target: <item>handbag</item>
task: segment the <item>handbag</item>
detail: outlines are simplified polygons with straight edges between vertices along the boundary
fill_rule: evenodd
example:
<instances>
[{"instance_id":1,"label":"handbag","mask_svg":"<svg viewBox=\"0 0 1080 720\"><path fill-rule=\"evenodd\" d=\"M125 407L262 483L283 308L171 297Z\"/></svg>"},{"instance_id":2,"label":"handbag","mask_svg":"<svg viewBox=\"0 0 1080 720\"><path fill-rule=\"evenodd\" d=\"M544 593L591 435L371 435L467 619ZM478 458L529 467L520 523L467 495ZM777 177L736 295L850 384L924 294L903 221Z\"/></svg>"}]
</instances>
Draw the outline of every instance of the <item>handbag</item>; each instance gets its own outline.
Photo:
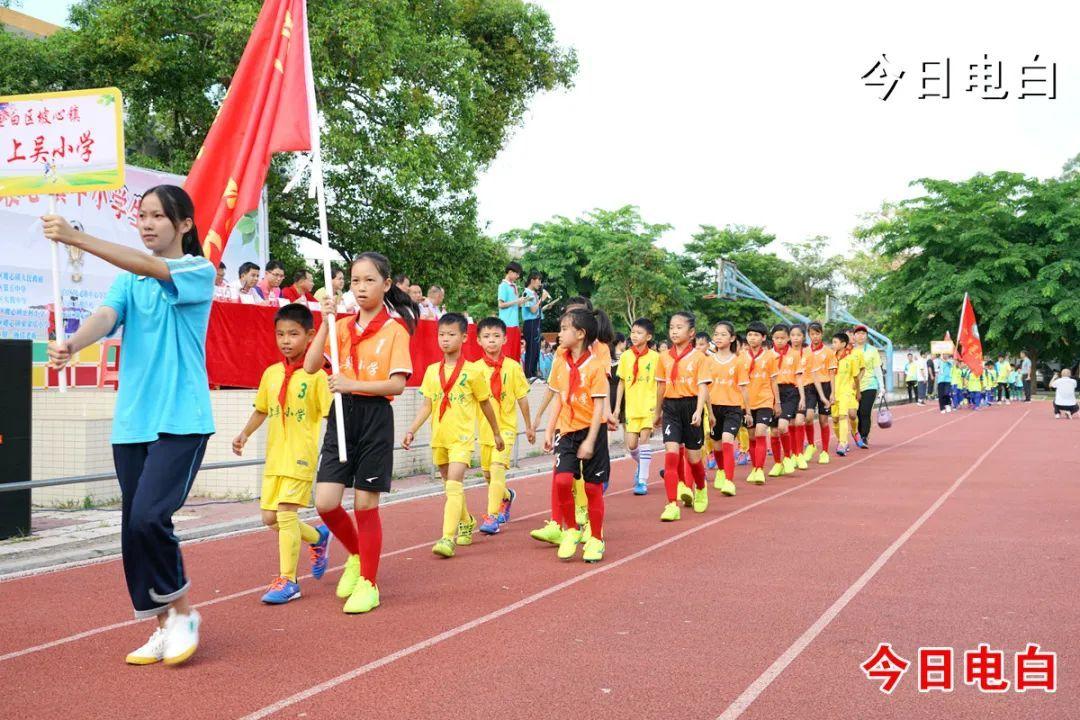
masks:
<instances>
[{"instance_id":1,"label":"handbag","mask_svg":"<svg viewBox=\"0 0 1080 720\"><path fill-rule=\"evenodd\" d=\"M883 393L880 398L877 416L877 421L878 427L885 429L891 427L893 421L893 417L884 393Z\"/></svg>"}]
</instances>

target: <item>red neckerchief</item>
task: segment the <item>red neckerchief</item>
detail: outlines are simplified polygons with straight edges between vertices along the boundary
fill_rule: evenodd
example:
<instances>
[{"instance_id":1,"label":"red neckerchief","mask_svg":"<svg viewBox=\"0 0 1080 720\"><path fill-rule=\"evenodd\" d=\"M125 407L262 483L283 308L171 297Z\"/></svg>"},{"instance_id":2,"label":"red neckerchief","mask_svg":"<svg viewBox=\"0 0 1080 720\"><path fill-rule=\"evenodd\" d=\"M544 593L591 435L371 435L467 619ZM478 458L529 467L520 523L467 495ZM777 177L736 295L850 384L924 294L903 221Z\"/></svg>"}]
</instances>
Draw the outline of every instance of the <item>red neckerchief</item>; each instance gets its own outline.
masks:
<instances>
[{"instance_id":1,"label":"red neckerchief","mask_svg":"<svg viewBox=\"0 0 1080 720\"><path fill-rule=\"evenodd\" d=\"M670 374L669 382L673 385L677 382L679 362L690 354L694 349L694 343L689 343L684 351L680 354L674 346L669 349L669 354L674 360Z\"/></svg>"},{"instance_id":2,"label":"red neckerchief","mask_svg":"<svg viewBox=\"0 0 1080 720\"><path fill-rule=\"evenodd\" d=\"M350 339L350 358L355 375L358 380L360 371L358 353L359 344L376 334L390 318L389 314L384 306L377 316L367 325L361 333L357 334L356 326L360 318L360 311L358 310L353 321L348 324Z\"/></svg>"},{"instance_id":3,"label":"red neckerchief","mask_svg":"<svg viewBox=\"0 0 1080 720\"><path fill-rule=\"evenodd\" d=\"M849 344L841 353L837 354L837 361L839 362L852 353L852 348Z\"/></svg>"},{"instance_id":4,"label":"red neckerchief","mask_svg":"<svg viewBox=\"0 0 1080 720\"><path fill-rule=\"evenodd\" d=\"M445 412L450 406L450 391L456 383L464 365L465 361L464 354L460 355L449 379L447 380L444 373L445 365L445 359L439 363L439 378L443 396L439 411L439 419L441 420Z\"/></svg>"},{"instance_id":5,"label":"red neckerchief","mask_svg":"<svg viewBox=\"0 0 1080 720\"><path fill-rule=\"evenodd\" d=\"M639 367L639 360L649 352L649 347L646 345L643 350L639 353L636 347L632 346L630 348L635 358L633 367L631 385L635 384L637 380Z\"/></svg>"},{"instance_id":6,"label":"red neckerchief","mask_svg":"<svg viewBox=\"0 0 1080 720\"><path fill-rule=\"evenodd\" d=\"M568 387L568 403L570 410L570 420L573 421L574 414L573 397L577 390L581 385L581 381L580 368L591 355L591 351L585 350L579 358L575 361L572 356L572 351L568 348L565 353L565 359L567 363L569 372Z\"/></svg>"},{"instance_id":7,"label":"red neckerchief","mask_svg":"<svg viewBox=\"0 0 1080 720\"><path fill-rule=\"evenodd\" d=\"M486 353L483 356L483 360L488 367L493 368L493 373L490 382L491 391L496 403L501 402L502 390L502 368L505 357L501 352L497 361L491 360Z\"/></svg>"},{"instance_id":8,"label":"red neckerchief","mask_svg":"<svg viewBox=\"0 0 1080 720\"><path fill-rule=\"evenodd\" d=\"M304 363L304 358L301 356L295 364L290 364L287 359L283 360L282 364L284 368L284 377L278 395L278 400L281 411L281 416L283 427L287 427L285 414L288 392L288 388L291 378L296 370L301 369Z\"/></svg>"},{"instance_id":9,"label":"red neckerchief","mask_svg":"<svg viewBox=\"0 0 1080 720\"><path fill-rule=\"evenodd\" d=\"M755 355L752 350L748 346L747 353L750 358L750 364L748 372L749 376L753 374L755 367L756 361L765 351L764 346L761 346L758 353Z\"/></svg>"},{"instance_id":10,"label":"red neckerchief","mask_svg":"<svg viewBox=\"0 0 1080 720\"><path fill-rule=\"evenodd\" d=\"M815 345L812 340L810 347L811 351L815 353L819 351L824 347L823 342L819 342Z\"/></svg>"},{"instance_id":11,"label":"red neckerchief","mask_svg":"<svg viewBox=\"0 0 1080 720\"><path fill-rule=\"evenodd\" d=\"M784 358L787 353L791 347L789 343L783 347L782 351L778 350L774 347L773 350L779 357L779 364L782 368L783 364Z\"/></svg>"}]
</instances>

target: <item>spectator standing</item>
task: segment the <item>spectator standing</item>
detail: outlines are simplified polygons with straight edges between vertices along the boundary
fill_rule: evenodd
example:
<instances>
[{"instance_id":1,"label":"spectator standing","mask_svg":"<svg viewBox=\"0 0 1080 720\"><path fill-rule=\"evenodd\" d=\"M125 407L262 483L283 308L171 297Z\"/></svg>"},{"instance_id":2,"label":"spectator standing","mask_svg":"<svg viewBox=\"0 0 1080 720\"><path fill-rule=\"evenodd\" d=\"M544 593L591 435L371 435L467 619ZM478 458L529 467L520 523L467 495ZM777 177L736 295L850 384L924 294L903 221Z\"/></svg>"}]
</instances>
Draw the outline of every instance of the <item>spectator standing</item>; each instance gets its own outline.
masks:
<instances>
[{"instance_id":1,"label":"spectator standing","mask_svg":"<svg viewBox=\"0 0 1080 720\"><path fill-rule=\"evenodd\" d=\"M533 269L528 275L522 295L525 301L522 307L522 333L526 346L523 362L523 366L526 377L532 380L537 376L541 337L542 297L542 279L540 272Z\"/></svg>"},{"instance_id":2,"label":"spectator standing","mask_svg":"<svg viewBox=\"0 0 1080 720\"><path fill-rule=\"evenodd\" d=\"M1020 371L1024 394L1024 402L1030 402L1032 394L1032 363L1026 352L1022 350L1020 353L1021 361Z\"/></svg>"},{"instance_id":3,"label":"spectator standing","mask_svg":"<svg viewBox=\"0 0 1080 720\"><path fill-rule=\"evenodd\" d=\"M498 288L498 300L499 318L505 323L508 328L520 328L519 310L525 302L525 298L519 295L516 282L521 276L523 272L521 265L515 261L511 261L506 267L505 276Z\"/></svg>"},{"instance_id":4,"label":"spectator standing","mask_svg":"<svg viewBox=\"0 0 1080 720\"><path fill-rule=\"evenodd\" d=\"M926 398L934 398L936 387L936 383L939 361L929 353L925 360L927 376Z\"/></svg>"},{"instance_id":5,"label":"spectator standing","mask_svg":"<svg viewBox=\"0 0 1080 720\"><path fill-rule=\"evenodd\" d=\"M917 397L917 405L925 405L925 401L927 392L928 380L928 369L926 363L921 359L921 354L917 354L916 359Z\"/></svg>"},{"instance_id":6,"label":"spectator standing","mask_svg":"<svg viewBox=\"0 0 1080 720\"><path fill-rule=\"evenodd\" d=\"M912 353L907 353L907 362L905 366L905 381L907 392L909 402L917 402L918 365L915 361Z\"/></svg>"},{"instance_id":7,"label":"spectator standing","mask_svg":"<svg viewBox=\"0 0 1080 720\"><path fill-rule=\"evenodd\" d=\"M276 304L281 295L281 286L285 278L285 273L283 265L279 261L271 260L265 265L265 274L262 280L256 285L256 289L260 297L269 304Z\"/></svg>"},{"instance_id":8,"label":"spectator standing","mask_svg":"<svg viewBox=\"0 0 1080 720\"><path fill-rule=\"evenodd\" d=\"M872 415L875 403L880 387L880 370L882 363L878 350L867 342L868 330L865 325L858 325L853 329L854 351L863 353L864 366L865 370L862 374L858 399L857 417L858 433L855 439L857 447L868 448L869 435L872 428Z\"/></svg>"},{"instance_id":9,"label":"spectator standing","mask_svg":"<svg viewBox=\"0 0 1080 720\"><path fill-rule=\"evenodd\" d=\"M314 286L312 274L306 270L302 270L297 272L294 276L293 284L284 288L281 292L281 296L289 302L297 302L302 300L309 303L314 303L318 301L312 291Z\"/></svg>"},{"instance_id":10,"label":"spectator standing","mask_svg":"<svg viewBox=\"0 0 1080 720\"><path fill-rule=\"evenodd\" d=\"M554 358L554 349L551 344L545 342L542 347L538 360L537 375L538 380L546 381L549 376Z\"/></svg>"}]
</instances>

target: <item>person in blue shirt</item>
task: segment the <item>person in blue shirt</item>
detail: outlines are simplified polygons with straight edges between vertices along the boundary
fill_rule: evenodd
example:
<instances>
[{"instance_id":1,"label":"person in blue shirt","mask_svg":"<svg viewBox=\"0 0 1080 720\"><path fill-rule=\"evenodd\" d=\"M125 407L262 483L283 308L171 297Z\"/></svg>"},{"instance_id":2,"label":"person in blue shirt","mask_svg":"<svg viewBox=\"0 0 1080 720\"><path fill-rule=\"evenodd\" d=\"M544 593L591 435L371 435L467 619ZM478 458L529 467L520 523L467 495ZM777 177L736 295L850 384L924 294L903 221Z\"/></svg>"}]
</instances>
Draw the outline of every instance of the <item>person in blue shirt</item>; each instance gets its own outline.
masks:
<instances>
[{"instance_id":1,"label":"person in blue shirt","mask_svg":"<svg viewBox=\"0 0 1080 720\"><path fill-rule=\"evenodd\" d=\"M941 414L951 412L952 406L951 402L952 392L952 377L953 363L951 358L944 354L941 354L938 361L937 380L937 391L939 403L939 410Z\"/></svg>"},{"instance_id":2,"label":"person in blue shirt","mask_svg":"<svg viewBox=\"0 0 1080 720\"><path fill-rule=\"evenodd\" d=\"M498 310L499 318L505 323L508 328L517 328L520 324L520 308L529 300L525 295L519 295L516 282L521 276L523 272L522 266L515 261L511 261L506 267L506 273L498 288Z\"/></svg>"},{"instance_id":3,"label":"person in blue shirt","mask_svg":"<svg viewBox=\"0 0 1080 720\"><path fill-rule=\"evenodd\" d=\"M214 291L215 267L203 256L194 222L194 207L189 195L180 187L164 185L148 189L141 200L137 229L149 254L74 230L60 215L43 216L45 238L88 252L121 269L100 308L66 341L48 343L50 365L64 368L80 350L123 328L119 382L111 440L122 500L121 535L124 573L136 618L156 617L158 625L147 642L125 658L129 664L182 663L193 655L198 645L200 618L187 599L189 585L171 515L183 505L203 459L209 437L214 431L205 358L205 341Z\"/></svg>"}]
</instances>

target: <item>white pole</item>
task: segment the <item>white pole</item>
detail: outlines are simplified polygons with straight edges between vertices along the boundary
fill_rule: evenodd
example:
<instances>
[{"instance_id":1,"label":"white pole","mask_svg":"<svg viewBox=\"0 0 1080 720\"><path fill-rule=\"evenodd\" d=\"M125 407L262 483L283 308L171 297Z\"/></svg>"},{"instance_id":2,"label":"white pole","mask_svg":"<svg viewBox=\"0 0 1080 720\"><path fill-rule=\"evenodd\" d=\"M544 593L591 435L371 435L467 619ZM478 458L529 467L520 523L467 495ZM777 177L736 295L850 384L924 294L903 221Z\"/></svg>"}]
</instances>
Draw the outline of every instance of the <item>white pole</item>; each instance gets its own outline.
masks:
<instances>
[{"instance_id":1,"label":"white pole","mask_svg":"<svg viewBox=\"0 0 1080 720\"><path fill-rule=\"evenodd\" d=\"M55 339L58 345L65 343L65 335L63 321L61 282L58 242L51 241L51 256L52 274L55 335ZM67 392L66 367L58 370L58 388L61 393ZM49 194L49 215L56 215L56 195Z\"/></svg>"},{"instance_id":2,"label":"white pole","mask_svg":"<svg viewBox=\"0 0 1080 720\"><path fill-rule=\"evenodd\" d=\"M311 181L315 186L319 217L320 235L323 248L323 265L325 286L329 297L334 298L332 281L331 254L328 237L328 227L322 167L321 144L308 27L307 2L303 6L303 26L305 69L309 118L312 147L312 158ZM339 462L345 463L347 459L342 398L340 393L334 393L336 432L339 454ZM323 317L323 322L329 323L332 374L339 373L339 357L334 314Z\"/></svg>"}]
</instances>

